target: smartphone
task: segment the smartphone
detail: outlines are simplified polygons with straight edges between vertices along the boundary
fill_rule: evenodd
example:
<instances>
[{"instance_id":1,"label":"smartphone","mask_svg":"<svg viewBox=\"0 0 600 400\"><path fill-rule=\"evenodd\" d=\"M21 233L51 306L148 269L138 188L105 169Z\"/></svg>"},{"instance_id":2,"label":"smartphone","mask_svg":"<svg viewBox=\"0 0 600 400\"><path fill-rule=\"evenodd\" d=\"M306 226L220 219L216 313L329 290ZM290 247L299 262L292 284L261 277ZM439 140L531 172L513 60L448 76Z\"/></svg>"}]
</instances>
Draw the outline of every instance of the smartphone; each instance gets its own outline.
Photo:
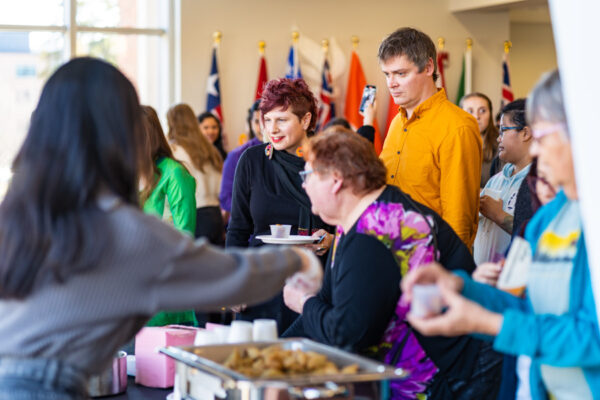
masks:
<instances>
[{"instance_id":1,"label":"smartphone","mask_svg":"<svg viewBox=\"0 0 600 400\"><path fill-rule=\"evenodd\" d=\"M375 100L376 90L376 86L372 85L366 85L363 91L362 97L359 109L360 113L364 112L365 107L370 104L373 104Z\"/></svg>"}]
</instances>

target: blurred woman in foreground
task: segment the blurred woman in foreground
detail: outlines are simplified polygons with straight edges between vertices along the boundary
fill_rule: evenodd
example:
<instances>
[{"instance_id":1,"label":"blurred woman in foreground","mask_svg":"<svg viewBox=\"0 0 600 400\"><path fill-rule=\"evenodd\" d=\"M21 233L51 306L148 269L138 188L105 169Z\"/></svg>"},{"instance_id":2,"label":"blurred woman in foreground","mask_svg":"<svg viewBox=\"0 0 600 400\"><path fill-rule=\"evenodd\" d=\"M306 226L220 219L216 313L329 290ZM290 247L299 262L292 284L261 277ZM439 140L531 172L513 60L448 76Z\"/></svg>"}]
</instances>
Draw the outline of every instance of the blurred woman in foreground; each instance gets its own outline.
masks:
<instances>
[{"instance_id":1,"label":"blurred woman in foreground","mask_svg":"<svg viewBox=\"0 0 600 400\"><path fill-rule=\"evenodd\" d=\"M263 301L281 289L286 277L301 269L320 272L318 260L309 252L302 249L272 249L223 252L202 241L195 242L139 209L138 168L144 139L140 105L133 85L122 73L108 63L93 58L77 58L60 67L47 81L32 117L30 129L13 165L14 177L0 209L0 347L0 400L28 398L87 399L86 378L108 366L117 349L132 338L157 311L189 308L216 309L221 305Z\"/></svg>"},{"instance_id":2,"label":"blurred woman in foreground","mask_svg":"<svg viewBox=\"0 0 600 400\"><path fill-rule=\"evenodd\" d=\"M527 100L527 116L535 140L530 153L538 158L538 167L546 172L549 183L562 189L552 201L541 208L528 223L524 236L530 245L533 259L526 274L527 286L525 299L518 298L489 286L475 282L463 273L451 274L436 264L410 274L402 284L409 301L414 283L434 283L440 286L448 311L440 315L424 319L409 316L412 325L426 335L453 335L473 333L488 335L497 351L519 356L519 381L525 383L517 389L534 399L600 399L600 336L579 206L571 146L559 74L555 70L541 79Z\"/></svg>"}]
</instances>

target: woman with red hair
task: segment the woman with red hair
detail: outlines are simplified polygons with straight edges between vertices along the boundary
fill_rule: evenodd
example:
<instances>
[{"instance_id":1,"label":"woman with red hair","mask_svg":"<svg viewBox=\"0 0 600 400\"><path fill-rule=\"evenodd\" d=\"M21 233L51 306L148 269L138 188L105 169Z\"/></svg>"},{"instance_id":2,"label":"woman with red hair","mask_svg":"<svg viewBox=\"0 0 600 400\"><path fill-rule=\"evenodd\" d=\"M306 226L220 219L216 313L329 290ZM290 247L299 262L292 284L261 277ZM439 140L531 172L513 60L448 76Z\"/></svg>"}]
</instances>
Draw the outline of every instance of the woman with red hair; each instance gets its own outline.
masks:
<instances>
[{"instance_id":1,"label":"woman with red hair","mask_svg":"<svg viewBox=\"0 0 600 400\"><path fill-rule=\"evenodd\" d=\"M288 224L292 226L291 234L308 235L323 235L334 230L311 212L311 202L302 187L302 182L299 172L303 170L305 162L302 156L302 150L315 126L317 114L317 104L307 84L301 79L279 79L268 82L264 89L259 108L264 126L264 130L271 143L251 147L245 151L240 159L236 169L233 188L231 218L227 230L226 247L255 247L263 244L256 236L270 233L270 224ZM258 318L273 318L277 320L280 332L284 331L297 315L287 308L280 295L270 301L261 305L244 310L240 315L241 319L252 320ZM324 254L330 246L333 236L328 233L319 244L313 247L319 256Z\"/></svg>"}]
</instances>

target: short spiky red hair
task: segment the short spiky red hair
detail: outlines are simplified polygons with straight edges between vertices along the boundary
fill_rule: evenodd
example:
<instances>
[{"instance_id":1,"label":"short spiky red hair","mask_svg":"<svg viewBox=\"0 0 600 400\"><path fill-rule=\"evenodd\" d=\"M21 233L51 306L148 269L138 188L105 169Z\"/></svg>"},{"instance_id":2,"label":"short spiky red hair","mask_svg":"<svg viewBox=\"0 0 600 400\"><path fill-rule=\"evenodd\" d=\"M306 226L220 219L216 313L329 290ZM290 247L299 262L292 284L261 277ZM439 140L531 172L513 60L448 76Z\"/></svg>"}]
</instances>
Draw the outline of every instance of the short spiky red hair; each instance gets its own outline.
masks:
<instances>
[{"instance_id":1,"label":"short spiky red hair","mask_svg":"<svg viewBox=\"0 0 600 400\"><path fill-rule=\"evenodd\" d=\"M316 125L317 113L317 103L309 87L303 79L291 79L283 78L269 81L264 87L260 103L259 109L262 115L276 108L288 109L300 119L309 111L311 114L311 120L307 131L313 131Z\"/></svg>"}]
</instances>

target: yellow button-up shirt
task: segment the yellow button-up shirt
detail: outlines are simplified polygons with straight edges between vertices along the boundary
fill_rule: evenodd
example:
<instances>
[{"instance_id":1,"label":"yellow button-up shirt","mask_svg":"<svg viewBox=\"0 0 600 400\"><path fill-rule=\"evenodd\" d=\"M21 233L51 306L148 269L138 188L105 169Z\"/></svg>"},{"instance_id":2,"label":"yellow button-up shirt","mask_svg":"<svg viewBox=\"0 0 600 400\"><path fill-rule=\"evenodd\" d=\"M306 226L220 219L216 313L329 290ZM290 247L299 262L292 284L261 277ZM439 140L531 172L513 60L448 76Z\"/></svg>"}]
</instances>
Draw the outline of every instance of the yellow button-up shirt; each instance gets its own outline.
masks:
<instances>
[{"instance_id":1,"label":"yellow button-up shirt","mask_svg":"<svg viewBox=\"0 0 600 400\"><path fill-rule=\"evenodd\" d=\"M447 100L446 92L442 89L415 108L411 117L407 118L406 110L401 108L399 114L393 119L380 156L387 169L387 182L397 186L414 199L434 210L450 225L465 244L471 249L477 231L482 154L482 142L476 120L469 114Z\"/></svg>"}]
</instances>

